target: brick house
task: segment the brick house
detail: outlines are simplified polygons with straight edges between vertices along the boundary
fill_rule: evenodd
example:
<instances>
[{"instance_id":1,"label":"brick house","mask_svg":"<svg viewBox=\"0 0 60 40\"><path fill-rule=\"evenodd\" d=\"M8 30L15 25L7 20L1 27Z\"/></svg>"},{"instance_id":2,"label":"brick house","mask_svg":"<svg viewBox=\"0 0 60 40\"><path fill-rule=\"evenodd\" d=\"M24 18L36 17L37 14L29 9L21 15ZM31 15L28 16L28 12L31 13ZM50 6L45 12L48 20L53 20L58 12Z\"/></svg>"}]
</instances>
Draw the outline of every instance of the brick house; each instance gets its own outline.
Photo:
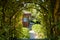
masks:
<instances>
[{"instance_id":1,"label":"brick house","mask_svg":"<svg viewBox=\"0 0 60 40\"><path fill-rule=\"evenodd\" d=\"M29 22L31 14L30 12L24 12L23 15L22 22L24 27L28 27L29 26Z\"/></svg>"}]
</instances>

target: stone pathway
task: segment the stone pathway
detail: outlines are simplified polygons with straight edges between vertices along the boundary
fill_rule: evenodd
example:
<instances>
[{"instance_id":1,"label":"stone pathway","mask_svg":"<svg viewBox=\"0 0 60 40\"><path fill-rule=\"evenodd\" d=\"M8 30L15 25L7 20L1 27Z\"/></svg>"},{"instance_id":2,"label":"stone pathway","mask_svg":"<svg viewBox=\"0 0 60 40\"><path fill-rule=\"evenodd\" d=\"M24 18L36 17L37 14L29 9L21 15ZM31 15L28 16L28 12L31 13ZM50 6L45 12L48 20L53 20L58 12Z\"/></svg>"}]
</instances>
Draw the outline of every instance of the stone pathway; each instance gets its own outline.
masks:
<instances>
[{"instance_id":1,"label":"stone pathway","mask_svg":"<svg viewBox=\"0 0 60 40\"><path fill-rule=\"evenodd\" d=\"M37 39L38 37L34 31L32 30L29 31L30 35L30 39Z\"/></svg>"}]
</instances>

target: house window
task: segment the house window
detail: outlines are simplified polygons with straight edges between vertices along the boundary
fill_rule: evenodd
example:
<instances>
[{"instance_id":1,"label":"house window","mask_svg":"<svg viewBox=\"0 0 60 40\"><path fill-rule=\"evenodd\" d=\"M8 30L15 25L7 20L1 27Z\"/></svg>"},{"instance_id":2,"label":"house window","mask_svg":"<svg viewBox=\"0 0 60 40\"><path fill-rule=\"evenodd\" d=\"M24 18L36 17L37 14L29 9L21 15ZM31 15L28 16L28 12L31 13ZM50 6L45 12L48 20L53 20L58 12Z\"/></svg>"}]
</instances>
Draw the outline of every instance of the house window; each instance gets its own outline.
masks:
<instances>
[{"instance_id":1,"label":"house window","mask_svg":"<svg viewBox=\"0 0 60 40\"><path fill-rule=\"evenodd\" d=\"M23 22L28 22L28 18L23 18Z\"/></svg>"}]
</instances>

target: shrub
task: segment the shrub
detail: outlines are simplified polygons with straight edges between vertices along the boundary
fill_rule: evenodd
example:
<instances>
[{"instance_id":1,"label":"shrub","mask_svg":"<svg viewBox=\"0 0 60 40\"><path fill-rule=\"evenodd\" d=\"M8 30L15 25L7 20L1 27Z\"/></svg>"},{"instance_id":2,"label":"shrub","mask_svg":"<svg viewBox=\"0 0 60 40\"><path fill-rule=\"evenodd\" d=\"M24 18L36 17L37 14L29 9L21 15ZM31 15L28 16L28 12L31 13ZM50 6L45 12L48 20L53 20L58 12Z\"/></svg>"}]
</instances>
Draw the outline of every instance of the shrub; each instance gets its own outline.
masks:
<instances>
[{"instance_id":1,"label":"shrub","mask_svg":"<svg viewBox=\"0 0 60 40\"><path fill-rule=\"evenodd\" d=\"M17 33L18 38L23 39L28 39L30 37L29 34L29 30L27 28L23 27L22 28L21 32L18 28L17 32L18 34Z\"/></svg>"},{"instance_id":2,"label":"shrub","mask_svg":"<svg viewBox=\"0 0 60 40\"><path fill-rule=\"evenodd\" d=\"M32 26L32 30L34 30L38 36L38 38L45 38L46 37L45 32L45 30L43 26L39 24L35 24Z\"/></svg>"}]
</instances>

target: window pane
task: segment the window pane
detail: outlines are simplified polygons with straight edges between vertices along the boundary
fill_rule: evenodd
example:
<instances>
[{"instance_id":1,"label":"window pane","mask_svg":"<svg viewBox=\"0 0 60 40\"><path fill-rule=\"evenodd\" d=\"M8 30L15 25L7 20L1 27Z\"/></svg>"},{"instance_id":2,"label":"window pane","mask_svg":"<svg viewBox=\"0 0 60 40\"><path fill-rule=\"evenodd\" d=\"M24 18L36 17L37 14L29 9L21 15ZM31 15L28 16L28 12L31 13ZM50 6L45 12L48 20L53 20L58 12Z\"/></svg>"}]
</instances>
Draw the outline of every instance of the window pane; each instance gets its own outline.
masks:
<instances>
[{"instance_id":1,"label":"window pane","mask_svg":"<svg viewBox=\"0 0 60 40\"><path fill-rule=\"evenodd\" d=\"M23 20L24 22L28 22L28 18L24 18Z\"/></svg>"}]
</instances>

